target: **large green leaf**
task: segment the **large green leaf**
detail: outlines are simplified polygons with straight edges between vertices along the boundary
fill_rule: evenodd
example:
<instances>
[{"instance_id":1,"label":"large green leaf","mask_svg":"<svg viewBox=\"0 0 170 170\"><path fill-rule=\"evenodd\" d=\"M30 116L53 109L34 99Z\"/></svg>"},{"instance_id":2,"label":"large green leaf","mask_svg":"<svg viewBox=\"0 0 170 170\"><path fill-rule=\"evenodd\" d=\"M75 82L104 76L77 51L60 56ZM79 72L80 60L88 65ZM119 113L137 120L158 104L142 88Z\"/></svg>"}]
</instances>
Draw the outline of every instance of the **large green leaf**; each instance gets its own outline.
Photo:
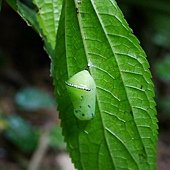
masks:
<instances>
[{"instance_id":1,"label":"large green leaf","mask_svg":"<svg viewBox=\"0 0 170 170\"><path fill-rule=\"evenodd\" d=\"M157 123L153 89L153 84L151 80L151 76L148 63L144 52L141 48L138 41L132 33L121 12L114 0L65 0L63 6L57 38L57 45L56 47L57 57L51 58L53 63L52 68L54 83L56 87L58 106L62 123L63 131L69 152L77 169L82 170L119 170L123 169L142 170L154 170L156 162ZM97 87L96 115L94 119L90 121L80 121L73 115L73 107L69 98L65 85L65 81L76 73L87 68L89 65L89 70L96 83Z\"/></svg>"}]
</instances>

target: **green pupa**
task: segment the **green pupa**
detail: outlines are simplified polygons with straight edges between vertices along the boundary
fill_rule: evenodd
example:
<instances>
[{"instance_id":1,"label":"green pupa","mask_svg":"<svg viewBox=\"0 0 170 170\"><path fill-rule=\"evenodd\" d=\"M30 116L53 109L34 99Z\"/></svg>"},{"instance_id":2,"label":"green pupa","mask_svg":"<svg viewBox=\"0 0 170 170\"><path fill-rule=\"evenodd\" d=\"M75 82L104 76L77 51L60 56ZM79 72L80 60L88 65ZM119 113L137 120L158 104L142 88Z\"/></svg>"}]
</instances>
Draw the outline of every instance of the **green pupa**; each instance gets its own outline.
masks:
<instances>
[{"instance_id":1,"label":"green pupa","mask_svg":"<svg viewBox=\"0 0 170 170\"><path fill-rule=\"evenodd\" d=\"M72 76L66 83L66 87L73 105L74 107L74 113L77 118L81 120L91 120L95 115L96 94L96 85L93 78L87 70L82 70L84 71L81 71Z\"/></svg>"}]
</instances>

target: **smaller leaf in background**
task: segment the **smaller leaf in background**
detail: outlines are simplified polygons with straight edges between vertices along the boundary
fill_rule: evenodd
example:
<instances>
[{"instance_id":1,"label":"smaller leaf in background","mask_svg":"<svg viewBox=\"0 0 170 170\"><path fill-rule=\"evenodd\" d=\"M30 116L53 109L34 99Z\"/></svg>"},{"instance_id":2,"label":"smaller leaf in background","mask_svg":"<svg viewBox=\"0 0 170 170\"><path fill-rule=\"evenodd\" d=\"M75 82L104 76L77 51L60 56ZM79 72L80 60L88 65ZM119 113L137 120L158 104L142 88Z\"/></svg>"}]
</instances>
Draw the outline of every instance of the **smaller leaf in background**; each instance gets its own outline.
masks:
<instances>
[{"instance_id":1,"label":"smaller leaf in background","mask_svg":"<svg viewBox=\"0 0 170 170\"><path fill-rule=\"evenodd\" d=\"M29 123L28 122L24 120L20 117L16 115L12 115L14 116L10 116L7 118L8 126L8 127L5 132L5 136L10 142L14 144L23 151L27 152L31 152L31 151L35 150L38 144L39 134L37 130L33 129Z\"/></svg>"},{"instance_id":2,"label":"smaller leaf in background","mask_svg":"<svg viewBox=\"0 0 170 170\"><path fill-rule=\"evenodd\" d=\"M37 88L29 87L30 88L25 88L21 90L16 94L15 99L16 104L21 108L27 110L31 111L35 111L39 109L49 108L50 107L54 106L55 102L55 100L46 92Z\"/></svg>"},{"instance_id":3,"label":"smaller leaf in background","mask_svg":"<svg viewBox=\"0 0 170 170\"><path fill-rule=\"evenodd\" d=\"M157 75L160 80L168 82L170 81L170 54L166 56L165 57L165 58L158 61L157 62L155 66Z\"/></svg>"},{"instance_id":4,"label":"smaller leaf in background","mask_svg":"<svg viewBox=\"0 0 170 170\"><path fill-rule=\"evenodd\" d=\"M55 149L61 149L63 150L64 149L65 151L66 145L64 142L64 139L62 135L62 131L61 127L57 126L55 126L51 129L50 133L50 137L49 135L50 141L49 143L50 147L51 147Z\"/></svg>"}]
</instances>

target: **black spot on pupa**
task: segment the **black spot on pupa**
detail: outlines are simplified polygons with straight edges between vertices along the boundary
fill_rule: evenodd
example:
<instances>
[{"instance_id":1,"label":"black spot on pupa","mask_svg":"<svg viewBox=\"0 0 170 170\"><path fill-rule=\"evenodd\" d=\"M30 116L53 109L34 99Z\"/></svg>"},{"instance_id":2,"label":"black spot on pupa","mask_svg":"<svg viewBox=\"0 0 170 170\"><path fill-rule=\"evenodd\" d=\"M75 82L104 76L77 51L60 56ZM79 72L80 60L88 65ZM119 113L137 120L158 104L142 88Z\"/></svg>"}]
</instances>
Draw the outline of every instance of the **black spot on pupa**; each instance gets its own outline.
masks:
<instances>
[{"instance_id":1,"label":"black spot on pupa","mask_svg":"<svg viewBox=\"0 0 170 170\"><path fill-rule=\"evenodd\" d=\"M76 13L79 14L79 10L76 6Z\"/></svg>"},{"instance_id":2,"label":"black spot on pupa","mask_svg":"<svg viewBox=\"0 0 170 170\"><path fill-rule=\"evenodd\" d=\"M89 106L88 104L88 108L91 108L90 104Z\"/></svg>"},{"instance_id":3,"label":"black spot on pupa","mask_svg":"<svg viewBox=\"0 0 170 170\"><path fill-rule=\"evenodd\" d=\"M86 114L82 114L83 118L85 115Z\"/></svg>"},{"instance_id":4,"label":"black spot on pupa","mask_svg":"<svg viewBox=\"0 0 170 170\"><path fill-rule=\"evenodd\" d=\"M81 96L81 100L83 100L83 96Z\"/></svg>"},{"instance_id":5,"label":"black spot on pupa","mask_svg":"<svg viewBox=\"0 0 170 170\"><path fill-rule=\"evenodd\" d=\"M75 110L76 113L82 112L79 110Z\"/></svg>"},{"instance_id":6,"label":"black spot on pupa","mask_svg":"<svg viewBox=\"0 0 170 170\"><path fill-rule=\"evenodd\" d=\"M143 89L143 85L141 85L140 89Z\"/></svg>"}]
</instances>

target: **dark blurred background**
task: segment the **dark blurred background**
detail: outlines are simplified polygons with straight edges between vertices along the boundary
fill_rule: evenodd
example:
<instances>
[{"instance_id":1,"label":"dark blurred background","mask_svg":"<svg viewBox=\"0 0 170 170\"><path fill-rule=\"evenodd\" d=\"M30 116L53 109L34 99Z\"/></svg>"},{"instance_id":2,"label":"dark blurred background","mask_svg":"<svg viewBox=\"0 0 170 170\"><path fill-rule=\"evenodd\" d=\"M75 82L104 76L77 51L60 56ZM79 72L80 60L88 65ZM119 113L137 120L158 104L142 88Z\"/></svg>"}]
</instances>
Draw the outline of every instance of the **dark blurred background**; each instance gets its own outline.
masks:
<instances>
[{"instance_id":1,"label":"dark blurred background","mask_svg":"<svg viewBox=\"0 0 170 170\"><path fill-rule=\"evenodd\" d=\"M0 170L21 170L25 169L32 170L69 170L73 169L69 159L65 151L65 146L59 125L58 112L57 114L53 92L52 80L50 76L50 61L46 53L43 49L43 42L36 32L23 21L20 16L13 11L7 4L3 3L2 10L0 13ZM170 0L147 0L136 1L134 0L120 0L117 1L134 33L140 41L142 46L147 54L150 63L155 89L159 123L158 159L158 170L169 170L170 164L170 75Z\"/></svg>"}]
</instances>

